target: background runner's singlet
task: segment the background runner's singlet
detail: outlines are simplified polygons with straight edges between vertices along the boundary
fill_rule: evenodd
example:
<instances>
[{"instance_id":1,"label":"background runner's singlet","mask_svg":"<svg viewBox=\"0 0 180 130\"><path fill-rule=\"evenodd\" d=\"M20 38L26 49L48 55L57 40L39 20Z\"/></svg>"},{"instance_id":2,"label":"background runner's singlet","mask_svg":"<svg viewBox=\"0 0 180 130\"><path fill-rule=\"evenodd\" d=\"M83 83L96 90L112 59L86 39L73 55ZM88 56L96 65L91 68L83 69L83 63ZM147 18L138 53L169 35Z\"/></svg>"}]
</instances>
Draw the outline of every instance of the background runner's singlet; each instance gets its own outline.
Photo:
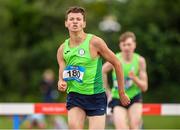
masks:
<instances>
[{"instance_id":1,"label":"background runner's singlet","mask_svg":"<svg viewBox=\"0 0 180 130\"><path fill-rule=\"evenodd\" d=\"M126 93L129 97L131 99L135 96L141 92L140 88L134 83L133 82L129 77L128 75L130 71L133 71L136 76L139 76L139 57L140 57L139 55L135 53L133 54L133 58L131 62L129 63L125 63L122 58L122 54L120 53L116 53L117 58L121 61L123 69L124 76L125 90ZM113 80L112 97L115 98L119 98L118 89L117 79L116 77L115 70L113 70L112 74Z\"/></svg>"}]
</instances>

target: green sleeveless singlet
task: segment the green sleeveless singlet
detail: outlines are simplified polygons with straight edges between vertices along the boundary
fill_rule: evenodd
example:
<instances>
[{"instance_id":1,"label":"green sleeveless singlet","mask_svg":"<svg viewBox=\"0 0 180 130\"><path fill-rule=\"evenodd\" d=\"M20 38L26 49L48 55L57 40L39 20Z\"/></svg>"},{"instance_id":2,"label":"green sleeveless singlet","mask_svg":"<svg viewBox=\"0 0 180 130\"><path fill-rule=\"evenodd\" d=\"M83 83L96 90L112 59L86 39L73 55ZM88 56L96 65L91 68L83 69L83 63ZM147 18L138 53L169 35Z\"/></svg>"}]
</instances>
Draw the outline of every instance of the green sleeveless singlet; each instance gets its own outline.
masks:
<instances>
[{"instance_id":1,"label":"green sleeveless singlet","mask_svg":"<svg viewBox=\"0 0 180 130\"><path fill-rule=\"evenodd\" d=\"M133 82L128 76L128 75L130 71L134 71L135 75L138 76L139 74L139 57L140 57L139 55L135 53L133 54L133 58L131 62L132 63L126 63L122 60L122 56L121 53L116 53L117 58L121 61L123 69L124 75L125 91L126 93L129 97L131 99L138 94L142 92L141 91L139 87L134 83ZM112 75L113 81L112 96L113 98L117 98L119 99L118 89L118 85L117 82L115 70L113 70Z\"/></svg>"},{"instance_id":2,"label":"green sleeveless singlet","mask_svg":"<svg viewBox=\"0 0 180 130\"><path fill-rule=\"evenodd\" d=\"M87 34L86 38L79 46L71 48L69 46L69 39L65 40L64 45L63 56L65 61L66 67L63 73L64 76L64 72L68 81L67 79L67 84L68 88L67 89L67 93L72 92L76 92L81 94L90 95L101 93L105 91L102 80L102 59L101 57L93 58L91 57L90 52L90 41L93 35L91 34Z\"/></svg>"}]
</instances>

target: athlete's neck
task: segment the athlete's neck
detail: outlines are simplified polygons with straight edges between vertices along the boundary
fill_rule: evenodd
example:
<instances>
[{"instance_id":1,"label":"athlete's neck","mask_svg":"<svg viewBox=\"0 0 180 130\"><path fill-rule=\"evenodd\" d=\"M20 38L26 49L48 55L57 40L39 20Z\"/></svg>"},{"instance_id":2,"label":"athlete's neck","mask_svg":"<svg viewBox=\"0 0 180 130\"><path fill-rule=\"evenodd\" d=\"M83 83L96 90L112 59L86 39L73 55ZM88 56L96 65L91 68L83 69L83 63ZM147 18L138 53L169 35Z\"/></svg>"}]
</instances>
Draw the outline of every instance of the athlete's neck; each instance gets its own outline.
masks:
<instances>
[{"instance_id":1,"label":"athlete's neck","mask_svg":"<svg viewBox=\"0 0 180 130\"><path fill-rule=\"evenodd\" d=\"M72 32L71 34L70 32L70 44L73 48L73 46L77 46L82 43L85 39L87 34L85 32L81 32L77 33Z\"/></svg>"},{"instance_id":2,"label":"athlete's neck","mask_svg":"<svg viewBox=\"0 0 180 130\"><path fill-rule=\"evenodd\" d=\"M122 53L122 57L125 63L126 62L128 63L132 61L133 57L133 53L127 54Z\"/></svg>"}]
</instances>

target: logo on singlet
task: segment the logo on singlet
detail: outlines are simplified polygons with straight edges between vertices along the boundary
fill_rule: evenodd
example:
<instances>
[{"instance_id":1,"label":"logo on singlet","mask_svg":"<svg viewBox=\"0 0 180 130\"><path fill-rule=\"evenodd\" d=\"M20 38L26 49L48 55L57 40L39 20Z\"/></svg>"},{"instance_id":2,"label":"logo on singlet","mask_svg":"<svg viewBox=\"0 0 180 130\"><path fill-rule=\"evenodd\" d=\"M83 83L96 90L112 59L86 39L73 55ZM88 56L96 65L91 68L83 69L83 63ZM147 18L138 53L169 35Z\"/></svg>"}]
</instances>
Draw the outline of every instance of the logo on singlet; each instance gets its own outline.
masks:
<instances>
[{"instance_id":1,"label":"logo on singlet","mask_svg":"<svg viewBox=\"0 0 180 130\"><path fill-rule=\"evenodd\" d=\"M64 53L66 54L70 52L70 50L68 50Z\"/></svg>"},{"instance_id":2,"label":"logo on singlet","mask_svg":"<svg viewBox=\"0 0 180 130\"><path fill-rule=\"evenodd\" d=\"M85 54L85 50L81 48L81 50L80 48L78 53L80 54L78 55L82 55L81 56Z\"/></svg>"}]
</instances>

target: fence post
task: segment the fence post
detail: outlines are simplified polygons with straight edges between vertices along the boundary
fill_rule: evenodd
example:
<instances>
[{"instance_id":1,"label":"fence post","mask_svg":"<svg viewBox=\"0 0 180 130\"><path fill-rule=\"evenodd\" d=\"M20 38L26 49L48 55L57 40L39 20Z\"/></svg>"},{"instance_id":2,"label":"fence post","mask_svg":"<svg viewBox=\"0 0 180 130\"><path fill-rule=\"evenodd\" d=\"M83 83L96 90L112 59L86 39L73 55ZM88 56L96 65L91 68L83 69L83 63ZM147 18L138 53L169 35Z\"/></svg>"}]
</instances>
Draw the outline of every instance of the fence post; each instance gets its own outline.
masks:
<instances>
[{"instance_id":1,"label":"fence post","mask_svg":"<svg viewBox=\"0 0 180 130\"><path fill-rule=\"evenodd\" d=\"M13 129L15 130L19 130L20 121L19 116L20 115L13 115Z\"/></svg>"}]
</instances>

